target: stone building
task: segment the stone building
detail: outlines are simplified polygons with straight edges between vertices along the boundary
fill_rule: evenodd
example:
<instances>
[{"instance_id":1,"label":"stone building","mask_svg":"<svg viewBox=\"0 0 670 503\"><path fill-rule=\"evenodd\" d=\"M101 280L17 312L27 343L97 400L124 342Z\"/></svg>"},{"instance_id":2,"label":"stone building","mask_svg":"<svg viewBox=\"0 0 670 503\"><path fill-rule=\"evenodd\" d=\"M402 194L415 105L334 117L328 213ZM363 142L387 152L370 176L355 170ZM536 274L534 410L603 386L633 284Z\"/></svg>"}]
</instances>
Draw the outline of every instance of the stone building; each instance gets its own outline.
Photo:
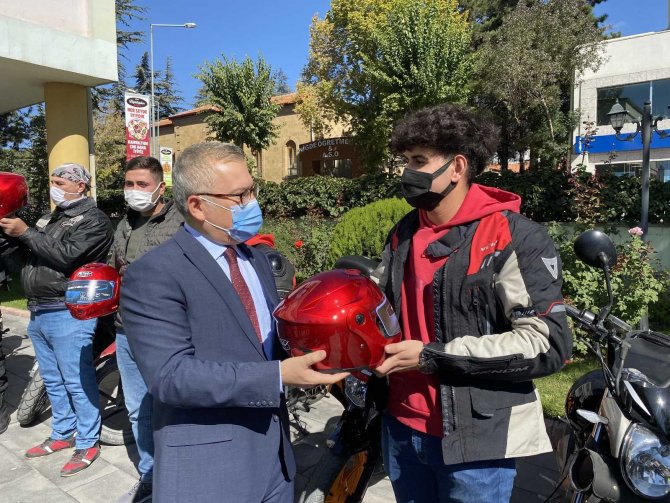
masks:
<instances>
[{"instance_id":1,"label":"stone building","mask_svg":"<svg viewBox=\"0 0 670 503\"><path fill-rule=\"evenodd\" d=\"M293 93L273 97L273 101L281 106L277 116L273 121L278 127L276 142L260 152L252 152L246 149L248 155L254 158L256 166L256 175L267 180L277 182L290 178L317 174L344 177L357 177L362 173L359 159L351 138L346 136L344 127L340 125L333 128L332 136L328 138L315 138L311 131L304 125L295 111L297 95ZM162 147L172 148L177 159L182 150L190 145L204 141L212 137L204 118L217 110L210 106L203 106L174 115L159 122L159 140Z\"/></svg>"}]
</instances>

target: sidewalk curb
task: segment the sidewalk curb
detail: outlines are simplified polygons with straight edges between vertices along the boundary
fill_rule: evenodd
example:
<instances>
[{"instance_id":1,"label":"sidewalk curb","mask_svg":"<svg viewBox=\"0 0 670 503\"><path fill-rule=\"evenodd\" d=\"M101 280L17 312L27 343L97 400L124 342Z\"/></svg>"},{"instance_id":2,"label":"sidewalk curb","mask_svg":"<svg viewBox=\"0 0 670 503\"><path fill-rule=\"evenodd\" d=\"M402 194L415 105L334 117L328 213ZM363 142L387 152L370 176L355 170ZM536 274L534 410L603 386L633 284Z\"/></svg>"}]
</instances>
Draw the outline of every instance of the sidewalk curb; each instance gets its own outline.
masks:
<instances>
[{"instance_id":1,"label":"sidewalk curb","mask_svg":"<svg viewBox=\"0 0 670 503\"><path fill-rule=\"evenodd\" d=\"M0 311L1 311L7 314L24 318L30 318L30 311L6 306L1 306L0 304Z\"/></svg>"}]
</instances>

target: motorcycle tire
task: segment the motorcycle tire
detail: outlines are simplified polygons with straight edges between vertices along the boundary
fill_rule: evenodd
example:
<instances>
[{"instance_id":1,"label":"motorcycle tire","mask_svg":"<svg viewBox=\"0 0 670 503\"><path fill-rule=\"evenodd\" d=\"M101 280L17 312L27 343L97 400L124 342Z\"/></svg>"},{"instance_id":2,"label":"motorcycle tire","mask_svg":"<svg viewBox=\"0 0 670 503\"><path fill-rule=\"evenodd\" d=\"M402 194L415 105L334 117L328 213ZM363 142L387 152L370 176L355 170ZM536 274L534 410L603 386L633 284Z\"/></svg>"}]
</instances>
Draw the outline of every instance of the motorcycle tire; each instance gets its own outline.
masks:
<instances>
[{"instance_id":1,"label":"motorcycle tire","mask_svg":"<svg viewBox=\"0 0 670 503\"><path fill-rule=\"evenodd\" d=\"M365 484L364 490L370 482L370 478L363 480L364 470L368 455L368 451L361 451L349 456L338 455L328 450L322 457L307 480L301 493L295 503L361 503L365 490L360 491L361 498L352 499L361 484Z\"/></svg>"},{"instance_id":2,"label":"motorcycle tire","mask_svg":"<svg viewBox=\"0 0 670 503\"><path fill-rule=\"evenodd\" d=\"M37 360L36 359L30 373L31 377L21 397L16 414L18 423L22 426L29 426L48 408L49 402L44 383L39 371Z\"/></svg>"},{"instance_id":3,"label":"motorcycle tire","mask_svg":"<svg viewBox=\"0 0 670 503\"><path fill-rule=\"evenodd\" d=\"M115 355L111 356L98 364L96 368L96 379L98 387L100 402L100 409L102 424L100 438L101 442L110 445L129 445L134 442L134 438L124 399L120 375Z\"/></svg>"}]
</instances>

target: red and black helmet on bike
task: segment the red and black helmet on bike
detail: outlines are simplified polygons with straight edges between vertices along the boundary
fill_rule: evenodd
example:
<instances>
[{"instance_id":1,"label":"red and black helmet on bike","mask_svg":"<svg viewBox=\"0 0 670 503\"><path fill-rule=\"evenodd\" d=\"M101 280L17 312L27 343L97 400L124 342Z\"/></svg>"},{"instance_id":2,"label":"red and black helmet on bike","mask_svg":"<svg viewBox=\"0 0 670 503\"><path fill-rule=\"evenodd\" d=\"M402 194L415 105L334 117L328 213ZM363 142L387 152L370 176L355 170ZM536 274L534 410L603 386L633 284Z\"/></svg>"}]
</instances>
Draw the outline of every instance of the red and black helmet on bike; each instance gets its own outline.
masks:
<instances>
[{"instance_id":1,"label":"red and black helmet on bike","mask_svg":"<svg viewBox=\"0 0 670 503\"><path fill-rule=\"evenodd\" d=\"M280 340L284 348L294 357L318 350L326 350L327 358L314 366L318 370L353 370L374 369L382 363L385 357L384 348L387 344L401 341L401 335L398 320L387 298L374 282L357 270L346 269L323 272L312 277L302 283L283 300L274 311Z\"/></svg>"},{"instance_id":2,"label":"red and black helmet on bike","mask_svg":"<svg viewBox=\"0 0 670 503\"><path fill-rule=\"evenodd\" d=\"M65 295L65 304L74 318L81 320L96 318L111 314L117 311L119 305L120 277L115 268L102 263L89 263L75 270L68 280Z\"/></svg>"},{"instance_id":3,"label":"red and black helmet on bike","mask_svg":"<svg viewBox=\"0 0 670 503\"><path fill-rule=\"evenodd\" d=\"M26 180L22 175L6 172L0 172L0 219L6 216L14 213L28 204L28 196L29 192Z\"/></svg>"}]
</instances>

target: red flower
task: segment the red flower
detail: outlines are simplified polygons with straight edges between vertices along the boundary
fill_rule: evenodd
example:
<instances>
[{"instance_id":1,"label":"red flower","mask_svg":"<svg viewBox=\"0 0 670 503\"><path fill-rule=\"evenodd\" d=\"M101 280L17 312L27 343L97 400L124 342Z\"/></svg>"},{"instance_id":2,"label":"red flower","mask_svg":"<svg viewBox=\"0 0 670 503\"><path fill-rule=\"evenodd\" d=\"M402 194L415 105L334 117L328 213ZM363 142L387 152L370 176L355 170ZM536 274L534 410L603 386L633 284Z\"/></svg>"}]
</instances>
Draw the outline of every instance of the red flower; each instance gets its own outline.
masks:
<instances>
[{"instance_id":1,"label":"red flower","mask_svg":"<svg viewBox=\"0 0 670 503\"><path fill-rule=\"evenodd\" d=\"M300 240L299 240L294 243L295 247L299 249L300 248L304 245L304 241Z\"/></svg>"}]
</instances>

